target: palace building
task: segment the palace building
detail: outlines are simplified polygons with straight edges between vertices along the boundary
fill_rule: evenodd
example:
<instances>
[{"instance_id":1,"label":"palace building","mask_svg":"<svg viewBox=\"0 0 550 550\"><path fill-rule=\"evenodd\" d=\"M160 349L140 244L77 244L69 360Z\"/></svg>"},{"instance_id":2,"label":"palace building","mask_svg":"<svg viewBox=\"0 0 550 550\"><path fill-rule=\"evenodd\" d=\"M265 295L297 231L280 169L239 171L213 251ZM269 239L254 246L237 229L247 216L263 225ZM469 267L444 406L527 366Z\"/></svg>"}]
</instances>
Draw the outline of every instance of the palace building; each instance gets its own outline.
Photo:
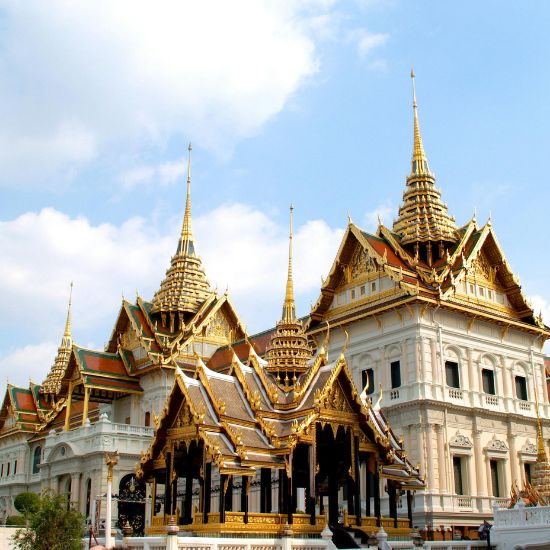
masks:
<instances>
[{"instance_id":1,"label":"palace building","mask_svg":"<svg viewBox=\"0 0 550 550\"><path fill-rule=\"evenodd\" d=\"M494 505L508 505L511 487L521 486L547 503L550 496L548 441L543 435L550 416L543 345L550 332L530 305L498 242L490 220L480 225L475 216L461 227L449 213L427 159L422 141L413 75L413 154L402 202L391 229L380 223L374 234L363 231L350 220L332 266L309 315L301 319L296 316L293 287L291 226L287 284L282 315L274 328L249 336L227 292L221 295L211 288L192 234L190 146L186 202L180 238L165 277L151 301L138 296L133 304L123 299L105 350L89 350L72 340L70 304L59 350L43 383L23 388L8 385L0 414L0 515L13 515L13 497L26 490L67 492L97 531L104 517L107 476L106 453L120 453L113 475L113 520L131 523L136 533L162 533L169 520L196 534L294 533L316 537L326 525L365 534L382 525L390 535L401 535L418 525L426 538L451 538L459 534L472 536L483 519L491 519Z\"/></svg>"}]
</instances>

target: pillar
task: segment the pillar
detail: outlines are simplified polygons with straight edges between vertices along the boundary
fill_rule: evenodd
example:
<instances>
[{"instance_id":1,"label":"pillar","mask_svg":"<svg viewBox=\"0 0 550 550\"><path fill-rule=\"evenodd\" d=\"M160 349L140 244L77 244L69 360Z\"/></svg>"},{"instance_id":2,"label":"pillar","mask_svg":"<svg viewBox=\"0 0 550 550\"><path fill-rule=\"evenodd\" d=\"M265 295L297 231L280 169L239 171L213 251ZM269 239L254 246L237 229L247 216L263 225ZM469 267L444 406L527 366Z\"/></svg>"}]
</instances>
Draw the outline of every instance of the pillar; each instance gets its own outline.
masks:
<instances>
[{"instance_id":1,"label":"pillar","mask_svg":"<svg viewBox=\"0 0 550 550\"><path fill-rule=\"evenodd\" d=\"M373 473L374 493L374 509L375 515L377 519L377 526L381 526L381 522L380 491L380 480L378 470L378 465L377 463L374 475Z\"/></svg>"},{"instance_id":2,"label":"pillar","mask_svg":"<svg viewBox=\"0 0 550 550\"><path fill-rule=\"evenodd\" d=\"M211 499L211 470L212 466L211 462L207 462L204 466L203 496L203 523L206 524L208 523L208 515L210 511Z\"/></svg>"},{"instance_id":3,"label":"pillar","mask_svg":"<svg viewBox=\"0 0 550 550\"><path fill-rule=\"evenodd\" d=\"M286 479L286 469L280 469L278 475L278 513L283 514L287 512L286 506L287 504Z\"/></svg>"},{"instance_id":4,"label":"pillar","mask_svg":"<svg viewBox=\"0 0 550 550\"><path fill-rule=\"evenodd\" d=\"M428 477L428 491L434 494L435 490L435 485L434 468L432 467L434 463L433 448L434 441L433 432L433 425L427 423L426 428L426 435L427 457L427 462L426 466Z\"/></svg>"},{"instance_id":5,"label":"pillar","mask_svg":"<svg viewBox=\"0 0 550 550\"><path fill-rule=\"evenodd\" d=\"M241 481L242 479L241 490L241 512L244 512L244 523L248 523L248 492L249 488L250 478L246 476L242 476Z\"/></svg>"},{"instance_id":6,"label":"pillar","mask_svg":"<svg viewBox=\"0 0 550 550\"><path fill-rule=\"evenodd\" d=\"M232 511L233 509L233 477L232 475L228 475L227 488L225 494L225 511Z\"/></svg>"},{"instance_id":7,"label":"pillar","mask_svg":"<svg viewBox=\"0 0 550 550\"><path fill-rule=\"evenodd\" d=\"M192 496L193 480L193 476L189 470L186 477L185 493L184 514L184 523L188 525L188 524L192 523Z\"/></svg>"},{"instance_id":8,"label":"pillar","mask_svg":"<svg viewBox=\"0 0 550 550\"><path fill-rule=\"evenodd\" d=\"M167 451L166 455L165 478L165 491L164 514L165 516L171 514L172 506L172 498L171 485L172 463L172 453Z\"/></svg>"},{"instance_id":9,"label":"pillar","mask_svg":"<svg viewBox=\"0 0 550 550\"><path fill-rule=\"evenodd\" d=\"M396 486L393 480L387 478L387 484L389 504L390 517L394 520L394 527L397 528L397 511L396 490Z\"/></svg>"},{"instance_id":10,"label":"pillar","mask_svg":"<svg viewBox=\"0 0 550 550\"><path fill-rule=\"evenodd\" d=\"M272 507L271 482L271 470L268 468L261 468L260 477L260 513L271 513Z\"/></svg>"},{"instance_id":11,"label":"pillar","mask_svg":"<svg viewBox=\"0 0 550 550\"><path fill-rule=\"evenodd\" d=\"M225 508L226 494L227 486L229 482L228 474L220 474L220 487L219 510L219 519L220 523L225 523Z\"/></svg>"},{"instance_id":12,"label":"pillar","mask_svg":"<svg viewBox=\"0 0 550 550\"><path fill-rule=\"evenodd\" d=\"M355 463L356 466L355 471L355 492L354 499L356 520L356 524L360 527L361 523L361 470L360 466L359 445L359 437L355 435L354 441Z\"/></svg>"},{"instance_id":13,"label":"pillar","mask_svg":"<svg viewBox=\"0 0 550 550\"><path fill-rule=\"evenodd\" d=\"M480 439L482 431L474 427L473 433L474 453L473 457L475 462L476 480L477 490L479 495L484 496L488 495L487 490L487 485L484 481L483 468L483 463L484 457L481 448L481 443Z\"/></svg>"},{"instance_id":14,"label":"pillar","mask_svg":"<svg viewBox=\"0 0 550 550\"><path fill-rule=\"evenodd\" d=\"M406 497L407 495L407 515L409 522L409 527L411 528L413 527L412 518L412 495L411 490L407 490Z\"/></svg>"},{"instance_id":15,"label":"pillar","mask_svg":"<svg viewBox=\"0 0 550 550\"><path fill-rule=\"evenodd\" d=\"M437 436L438 458L439 480L439 489L440 493L445 493L448 491L446 466L445 453L444 430L443 425L436 425Z\"/></svg>"},{"instance_id":16,"label":"pillar","mask_svg":"<svg viewBox=\"0 0 550 550\"><path fill-rule=\"evenodd\" d=\"M70 424L71 408L72 400L73 384L71 381L69 384L67 402L65 413L65 419L64 430L67 431L70 429Z\"/></svg>"},{"instance_id":17,"label":"pillar","mask_svg":"<svg viewBox=\"0 0 550 550\"><path fill-rule=\"evenodd\" d=\"M152 484L151 505L151 518L155 517L156 504L157 490L157 482L155 477L154 476Z\"/></svg>"},{"instance_id":18,"label":"pillar","mask_svg":"<svg viewBox=\"0 0 550 550\"><path fill-rule=\"evenodd\" d=\"M88 418L89 400L90 390L87 386L84 389L84 399L83 408L82 425L86 425L85 424Z\"/></svg>"}]
</instances>

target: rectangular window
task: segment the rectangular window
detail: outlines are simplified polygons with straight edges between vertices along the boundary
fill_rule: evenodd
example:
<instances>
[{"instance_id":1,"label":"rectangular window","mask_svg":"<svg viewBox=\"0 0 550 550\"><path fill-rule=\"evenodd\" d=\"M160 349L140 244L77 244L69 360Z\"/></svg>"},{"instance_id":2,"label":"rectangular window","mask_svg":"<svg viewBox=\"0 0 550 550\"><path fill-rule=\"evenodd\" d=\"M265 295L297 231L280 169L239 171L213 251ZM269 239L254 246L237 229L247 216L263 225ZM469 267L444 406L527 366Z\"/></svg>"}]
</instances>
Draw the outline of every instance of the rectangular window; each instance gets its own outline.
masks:
<instances>
[{"instance_id":1,"label":"rectangular window","mask_svg":"<svg viewBox=\"0 0 550 550\"><path fill-rule=\"evenodd\" d=\"M129 425L130 423L130 419L131 421L130 417L126 417L125 420L125 424Z\"/></svg>"},{"instance_id":2,"label":"rectangular window","mask_svg":"<svg viewBox=\"0 0 550 550\"><path fill-rule=\"evenodd\" d=\"M352 289L351 292L351 299L354 300L356 296L356 292L355 289Z\"/></svg>"},{"instance_id":3,"label":"rectangular window","mask_svg":"<svg viewBox=\"0 0 550 550\"><path fill-rule=\"evenodd\" d=\"M482 369L482 379L483 391L487 394L495 395L495 391L494 372L489 369Z\"/></svg>"},{"instance_id":4,"label":"rectangular window","mask_svg":"<svg viewBox=\"0 0 550 550\"><path fill-rule=\"evenodd\" d=\"M446 382L448 386L455 388L460 388L459 371L459 367L458 363L450 361L446 361L445 364Z\"/></svg>"},{"instance_id":5,"label":"rectangular window","mask_svg":"<svg viewBox=\"0 0 550 550\"><path fill-rule=\"evenodd\" d=\"M488 292L488 298L489 300L493 300L493 291L489 289Z\"/></svg>"},{"instance_id":6,"label":"rectangular window","mask_svg":"<svg viewBox=\"0 0 550 550\"><path fill-rule=\"evenodd\" d=\"M15 460L14 463L13 474L15 475L17 471L17 460Z\"/></svg>"},{"instance_id":7,"label":"rectangular window","mask_svg":"<svg viewBox=\"0 0 550 550\"><path fill-rule=\"evenodd\" d=\"M8 461L7 466L7 471L6 476L9 476L10 474L10 464Z\"/></svg>"},{"instance_id":8,"label":"rectangular window","mask_svg":"<svg viewBox=\"0 0 550 550\"><path fill-rule=\"evenodd\" d=\"M475 289L473 284L471 284L469 285L470 291L470 293L473 294L475 293Z\"/></svg>"},{"instance_id":9,"label":"rectangular window","mask_svg":"<svg viewBox=\"0 0 550 550\"><path fill-rule=\"evenodd\" d=\"M365 295L366 289L365 290L365 285L362 285L360 288L360 294L361 296Z\"/></svg>"},{"instance_id":10,"label":"rectangular window","mask_svg":"<svg viewBox=\"0 0 550 550\"><path fill-rule=\"evenodd\" d=\"M4 475L4 464L1 465L0 473L0 477L3 477Z\"/></svg>"},{"instance_id":11,"label":"rectangular window","mask_svg":"<svg viewBox=\"0 0 550 550\"><path fill-rule=\"evenodd\" d=\"M498 465L498 460L490 460L491 481L492 485L493 497L501 497L500 493Z\"/></svg>"},{"instance_id":12,"label":"rectangular window","mask_svg":"<svg viewBox=\"0 0 550 550\"><path fill-rule=\"evenodd\" d=\"M485 288L483 287L479 287L479 294L481 297L485 297Z\"/></svg>"},{"instance_id":13,"label":"rectangular window","mask_svg":"<svg viewBox=\"0 0 550 550\"><path fill-rule=\"evenodd\" d=\"M368 381L368 385L367 394L369 395L373 393L374 393L374 373L372 368L369 368L362 371L362 388L364 389L367 384L367 380Z\"/></svg>"},{"instance_id":14,"label":"rectangular window","mask_svg":"<svg viewBox=\"0 0 550 550\"><path fill-rule=\"evenodd\" d=\"M531 463L524 463L525 480L530 483L531 483Z\"/></svg>"},{"instance_id":15,"label":"rectangular window","mask_svg":"<svg viewBox=\"0 0 550 550\"><path fill-rule=\"evenodd\" d=\"M375 281L371 283L371 292L376 292L376 283Z\"/></svg>"},{"instance_id":16,"label":"rectangular window","mask_svg":"<svg viewBox=\"0 0 550 550\"><path fill-rule=\"evenodd\" d=\"M464 495L464 490L462 474L462 461L461 457L455 456L453 458L454 487L455 489L455 494L460 495Z\"/></svg>"},{"instance_id":17,"label":"rectangular window","mask_svg":"<svg viewBox=\"0 0 550 550\"><path fill-rule=\"evenodd\" d=\"M526 401L528 398L527 393L527 389L526 378L523 376L515 376L516 397L521 400Z\"/></svg>"},{"instance_id":18,"label":"rectangular window","mask_svg":"<svg viewBox=\"0 0 550 550\"><path fill-rule=\"evenodd\" d=\"M397 388L401 386L401 382L400 363L399 361L394 361L390 363L391 373L391 385L392 389Z\"/></svg>"}]
</instances>

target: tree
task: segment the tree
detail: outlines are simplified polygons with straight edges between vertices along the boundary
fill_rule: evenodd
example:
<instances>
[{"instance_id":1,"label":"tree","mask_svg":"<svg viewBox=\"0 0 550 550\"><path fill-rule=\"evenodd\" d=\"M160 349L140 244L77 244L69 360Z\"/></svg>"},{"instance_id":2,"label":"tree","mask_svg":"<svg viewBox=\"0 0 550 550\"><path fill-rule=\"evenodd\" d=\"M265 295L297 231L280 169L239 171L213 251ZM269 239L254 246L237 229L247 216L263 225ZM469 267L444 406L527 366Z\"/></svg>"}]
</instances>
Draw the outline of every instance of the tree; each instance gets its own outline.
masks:
<instances>
[{"instance_id":1,"label":"tree","mask_svg":"<svg viewBox=\"0 0 550 550\"><path fill-rule=\"evenodd\" d=\"M24 515L27 521L27 527L17 531L13 538L14 546L17 550L81 550L81 539L83 532L84 518L68 500L67 495L56 495L50 492L45 492L38 500L36 508L32 510L26 509Z\"/></svg>"},{"instance_id":2,"label":"tree","mask_svg":"<svg viewBox=\"0 0 550 550\"><path fill-rule=\"evenodd\" d=\"M14 500L14 506L20 513L24 515L28 513L32 513L38 509L40 498L38 494L30 492L25 492L18 495Z\"/></svg>"}]
</instances>

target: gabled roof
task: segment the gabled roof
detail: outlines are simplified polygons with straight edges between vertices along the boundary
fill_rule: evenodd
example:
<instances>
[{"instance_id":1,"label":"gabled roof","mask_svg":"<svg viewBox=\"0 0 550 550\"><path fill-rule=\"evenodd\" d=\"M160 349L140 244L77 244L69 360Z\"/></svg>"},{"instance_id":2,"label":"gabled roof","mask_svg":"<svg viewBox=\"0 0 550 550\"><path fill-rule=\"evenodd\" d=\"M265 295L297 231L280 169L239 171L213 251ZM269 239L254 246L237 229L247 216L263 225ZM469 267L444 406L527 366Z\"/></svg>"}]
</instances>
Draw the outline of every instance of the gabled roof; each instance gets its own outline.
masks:
<instances>
[{"instance_id":1,"label":"gabled roof","mask_svg":"<svg viewBox=\"0 0 550 550\"><path fill-rule=\"evenodd\" d=\"M22 388L8 384L0 413L0 431L4 428L6 422L11 415L14 423L13 428L23 432L33 432L37 430L41 423L35 399L35 393L31 387L35 385L31 383L29 388Z\"/></svg>"},{"instance_id":2,"label":"gabled roof","mask_svg":"<svg viewBox=\"0 0 550 550\"><path fill-rule=\"evenodd\" d=\"M152 475L155 461L160 457L169 438L174 437L172 428L181 427L193 439L198 437L210 452L221 471L249 471L259 467L282 468L300 437L306 434L311 423L323 419L323 411L335 406L335 394L346 402L346 411L369 437L380 445L381 458L384 466L398 470L400 475L394 476L389 470L386 474L408 486L422 488L423 484L418 471L406 460L406 454L382 414L374 408L369 401L361 401L342 354L337 361L328 364L324 351L312 360L309 372L302 376L292 391L293 396L283 395L271 375L265 371L265 366L250 346L249 366L233 354L233 375L223 374L210 369L197 358L196 378L191 378L177 368L175 382L158 425L155 436L147 452L142 456L138 475L147 478Z\"/></svg>"},{"instance_id":3,"label":"gabled roof","mask_svg":"<svg viewBox=\"0 0 550 550\"><path fill-rule=\"evenodd\" d=\"M359 299L345 308L341 320L356 315L367 315L408 302L421 302L438 303L443 307L457 309L470 315L490 318L504 325L514 325L520 328L550 336L550 331L535 313L522 291L519 281L508 263L490 222L479 229L475 218L457 231L457 242L448 248L448 253L431 267L413 257L400 243L400 237L380 223L376 236L365 232L350 222L327 278L323 283L320 295L311 312L311 328L316 327L325 317L339 288L346 285L353 286L355 266L359 256L364 265L363 272L366 276L367 270L377 271L380 276L386 276L394 282L394 290L390 296L378 301L374 300L367 301ZM480 300L457 294L457 284L467 279L474 270L485 269L504 292L510 304L508 308L500 306L495 300Z\"/></svg>"}]
</instances>

